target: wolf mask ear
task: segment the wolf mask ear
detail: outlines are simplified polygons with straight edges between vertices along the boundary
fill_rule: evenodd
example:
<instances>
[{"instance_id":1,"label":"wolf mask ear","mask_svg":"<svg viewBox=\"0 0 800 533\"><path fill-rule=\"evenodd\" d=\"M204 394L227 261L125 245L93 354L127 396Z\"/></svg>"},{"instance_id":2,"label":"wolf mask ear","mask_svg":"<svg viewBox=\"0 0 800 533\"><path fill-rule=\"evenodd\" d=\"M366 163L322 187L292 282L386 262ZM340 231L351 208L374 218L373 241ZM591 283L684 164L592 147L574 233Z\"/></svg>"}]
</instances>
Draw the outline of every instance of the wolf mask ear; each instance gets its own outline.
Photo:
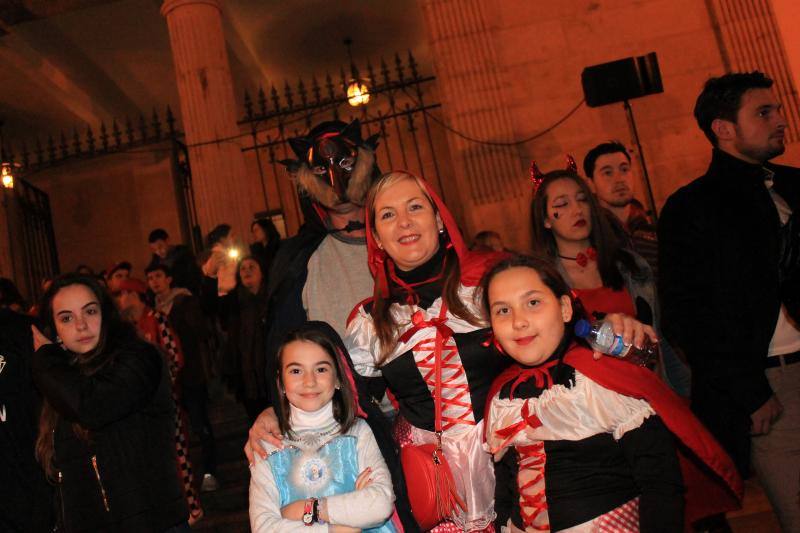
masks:
<instances>
[{"instance_id":1,"label":"wolf mask ear","mask_svg":"<svg viewBox=\"0 0 800 533\"><path fill-rule=\"evenodd\" d=\"M363 147L373 151L373 153L377 149L379 142L380 134L376 133L367 138L363 143Z\"/></svg>"},{"instance_id":2,"label":"wolf mask ear","mask_svg":"<svg viewBox=\"0 0 800 533\"><path fill-rule=\"evenodd\" d=\"M301 166L302 162L297 160L291 159L284 159L277 162L282 165L284 165L290 174L296 173Z\"/></svg>"},{"instance_id":3,"label":"wolf mask ear","mask_svg":"<svg viewBox=\"0 0 800 533\"><path fill-rule=\"evenodd\" d=\"M361 146L362 142L360 121L359 119L355 119L343 129L340 135L347 139L351 142L356 146Z\"/></svg>"},{"instance_id":4,"label":"wolf mask ear","mask_svg":"<svg viewBox=\"0 0 800 533\"><path fill-rule=\"evenodd\" d=\"M289 139L288 138L288 143L297 156L299 160L303 162L307 160L308 150L312 148L312 144L307 137L294 137Z\"/></svg>"}]
</instances>

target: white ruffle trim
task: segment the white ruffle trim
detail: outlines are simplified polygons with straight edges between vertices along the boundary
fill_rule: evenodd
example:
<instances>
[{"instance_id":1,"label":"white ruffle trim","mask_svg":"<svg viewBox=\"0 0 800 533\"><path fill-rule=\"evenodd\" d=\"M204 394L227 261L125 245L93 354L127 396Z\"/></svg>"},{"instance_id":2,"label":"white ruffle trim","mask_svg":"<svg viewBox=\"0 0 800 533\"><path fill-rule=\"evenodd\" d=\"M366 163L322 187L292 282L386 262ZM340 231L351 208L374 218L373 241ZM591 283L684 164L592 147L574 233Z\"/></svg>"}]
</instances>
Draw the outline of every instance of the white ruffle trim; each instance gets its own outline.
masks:
<instances>
[{"instance_id":1,"label":"white ruffle trim","mask_svg":"<svg viewBox=\"0 0 800 533\"><path fill-rule=\"evenodd\" d=\"M487 422L491 431L487 440L490 448L496 451L502 440L494 432L512 425L522 420L521 412L524 402L528 401L529 413L537 416L543 425L535 428L528 426L512 438L506 445L524 445L543 440L582 440L600 433L611 433L617 441L626 433L641 426L647 418L656 414L648 402L621 394L601 386L576 370L574 387L556 385L542 392L539 398L502 400L496 396L492 398Z\"/></svg>"}]
</instances>

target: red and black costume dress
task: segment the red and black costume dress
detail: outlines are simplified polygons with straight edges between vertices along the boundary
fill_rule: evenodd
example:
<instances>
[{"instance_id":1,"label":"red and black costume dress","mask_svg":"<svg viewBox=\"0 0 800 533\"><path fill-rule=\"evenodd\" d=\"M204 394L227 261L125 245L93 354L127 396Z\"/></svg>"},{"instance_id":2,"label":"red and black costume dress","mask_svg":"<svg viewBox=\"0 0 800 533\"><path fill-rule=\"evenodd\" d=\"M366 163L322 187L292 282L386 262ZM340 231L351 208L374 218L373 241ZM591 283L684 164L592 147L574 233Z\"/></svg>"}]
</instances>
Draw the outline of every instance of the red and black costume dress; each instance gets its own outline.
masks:
<instances>
[{"instance_id":1,"label":"red and black costume dress","mask_svg":"<svg viewBox=\"0 0 800 533\"><path fill-rule=\"evenodd\" d=\"M369 228L367 238L370 266L376 280L376 290L384 290L392 302L391 312L398 327L396 334L397 345L382 364L378 366L381 349L370 313L372 300L360 304L351 315L345 341L356 371L360 376L380 385L371 387L371 397L380 400L386 387L394 398L402 419L410 425L409 434L398 445L434 443L435 407L434 402L436 337L441 339L442 381L442 445L460 495L467 504L467 510L453 517L454 524L460 531L483 531L494 522L494 482L492 474L491 456L482 449L484 411L492 381L502 369L503 362L487 347L488 328L486 324L475 325L450 313L442 298L442 273L447 250L455 248L461 271L460 299L477 318L483 315L478 302L474 298L477 284L490 263L500 257L496 254L469 254L450 214L435 194L428 188L446 228L440 239L440 250L426 263L409 272L396 270L390 258L376 246Z\"/></svg>"},{"instance_id":2,"label":"red and black costume dress","mask_svg":"<svg viewBox=\"0 0 800 533\"><path fill-rule=\"evenodd\" d=\"M686 523L739 506L743 485L731 461L681 399L648 370L608 357L594 362L590 349L573 344L561 358L557 353L541 366L526 367L516 364L504 371L492 387L492 396L486 415L487 445L496 458L498 524L506 524L509 517L516 527L528 531L683 531Z\"/></svg>"}]
</instances>

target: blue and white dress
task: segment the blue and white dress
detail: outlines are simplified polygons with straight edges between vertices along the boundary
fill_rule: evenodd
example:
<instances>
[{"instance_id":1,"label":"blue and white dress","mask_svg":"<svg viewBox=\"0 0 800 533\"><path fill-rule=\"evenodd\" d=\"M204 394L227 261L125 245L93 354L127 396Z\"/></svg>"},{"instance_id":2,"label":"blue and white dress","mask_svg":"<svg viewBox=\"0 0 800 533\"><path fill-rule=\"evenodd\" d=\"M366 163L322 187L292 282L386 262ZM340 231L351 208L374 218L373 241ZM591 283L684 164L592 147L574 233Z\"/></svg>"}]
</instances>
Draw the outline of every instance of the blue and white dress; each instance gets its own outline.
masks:
<instances>
[{"instance_id":1,"label":"blue and white dress","mask_svg":"<svg viewBox=\"0 0 800 533\"><path fill-rule=\"evenodd\" d=\"M291 423L296 439L285 438L282 451L264 442L268 455L266 459L258 458L251 470L250 497L250 519L252 532L328 532L328 524L305 525L300 521L281 518L281 508L295 501L313 497L326 500L330 523L350 526L371 533L396 533L397 529L391 520L394 499L391 478L373 435L366 422L358 418L347 433L341 435L339 426L333 417L331 402L313 414L291 406ZM372 470L370 486L355 491L355 482L360 472L369 466Z\"/></svg>"}]
</instances>

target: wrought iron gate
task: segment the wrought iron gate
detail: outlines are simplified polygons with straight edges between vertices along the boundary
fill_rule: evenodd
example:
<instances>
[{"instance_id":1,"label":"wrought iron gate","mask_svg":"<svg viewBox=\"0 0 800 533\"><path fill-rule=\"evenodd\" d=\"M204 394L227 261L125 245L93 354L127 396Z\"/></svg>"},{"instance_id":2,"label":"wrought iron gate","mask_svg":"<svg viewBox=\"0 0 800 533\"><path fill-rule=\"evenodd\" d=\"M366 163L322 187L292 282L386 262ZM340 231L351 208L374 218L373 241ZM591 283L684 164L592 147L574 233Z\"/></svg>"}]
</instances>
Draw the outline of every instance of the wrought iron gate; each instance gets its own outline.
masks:
<instances>
[{"instance_id":1,"label":"wrought iron gate","mask_svg":"<svg viewBox=\"0 0 800 533\"><path fill-rule=\"evenodd\" d=\"M41 283L46 278L50 278L59 273L59 264L48 194L23 179L16 177L12 189L3 189L3 204L5 208L10 252L10 260L15 278L21 289L30 299L35 300L41 295Z\"/></svg>"},{"instance_id":2,"label":"wrought iron gate","mask_svg":"<svg viewBox=\"0 0 800 533\"><path fill-rule=\"evenodd\" d=\"M36 138L32 143L20 142L16 146L4 145L3 152L8 160L19 169L23 176L78 160L87 160L125 153L148 152L166 152L172 155L172 174L177 202L178 216L182 234L196 251L200 248L199 230L193 196L191 175L187 148L181 141L183 134L176 126L176 119L168 105L161 116L154 108L150 119L141 114L136 121L128 117L120 121L113 119L109 128L102 122L97 135L90 125L81 134L76 127L69 136L62 131L58 136L49 135L46 139ZM26 182L19 180L21 185L15 195L20 198L19 206L27 220L32 221L33 225L24 224L23 241L16 247L24 251L26 268L31 275L25 277L37 285L31 287L31 295L38 295L40 278L58 273L58 260L46 193ZM51 247L52 259L41 248L46 244ZM38 231L44 231L46 236L38 236Z\"/></svg>"},{"instance_id":3,"label":"wrought iron gate","mask_svg":"<svg viewBox=\"0 0 800 533\"><path fill-rule=\"evenodd\" d=\"M308 85L301 79L294 86L285 81L282 93L273 85L267 91L260 87L254 100L247 91L244 96L244 117L239 123L250 128L251 145L243 148L243 152L254 156L267 211L284 215L287 233L293 233L302 222L295 189L279 161L291 157L288 138L300 135L318 122L331 119L349 121L358 118L362 122L364 138L378 132L380 140L377 156L381 169L402 168L427 177L442 192L442 161L436 156L446 144L443 133L432 131L428 113L441 105L430 101L435 76L420 74L414 55L409 51L405 60L396 54L392 66L382 59L377 70L369 63L365 67L366 78L362 78L355 64L350 64L348 77L343 67L336 82L328 73L321 84L315 76ZM366 105L351 107L348 103L347 87L354 80L362 80L368 85L370 100Z\"/></svg>"}]
</instances>

